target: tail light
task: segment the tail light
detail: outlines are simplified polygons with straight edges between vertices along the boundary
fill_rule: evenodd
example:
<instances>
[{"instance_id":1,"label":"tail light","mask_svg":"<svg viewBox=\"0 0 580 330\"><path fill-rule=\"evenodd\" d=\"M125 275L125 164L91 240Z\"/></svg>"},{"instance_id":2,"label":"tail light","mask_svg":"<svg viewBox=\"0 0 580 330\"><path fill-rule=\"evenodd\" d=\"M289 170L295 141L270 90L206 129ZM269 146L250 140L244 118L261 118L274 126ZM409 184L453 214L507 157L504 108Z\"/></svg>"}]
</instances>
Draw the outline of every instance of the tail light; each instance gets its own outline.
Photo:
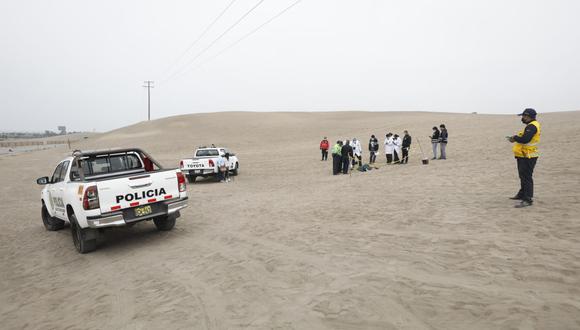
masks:
<instances>
[{"instance_id":1,"label":"tail light","mask_svg":"<svg viewBox=\"0 0 580 330\"><path fill-rule=\"evenodd\" d=\"M185 177L182 172L177 172L177 180L178 184L179 192L183 192L186 191L186 182Z\"/></svg>"},{"instance_id":2,"label":"tail light","mask_svg":"<svg viewBox=\"0 0 580 330\"><path fill-rule=\"evenodd\" d=\"M83 198L83 208L86 210L96 209L100 207L99 206L98 191L96 186L89 186L85 191Z\"/></svg>"},{"instance_id":3,"label":"tail light","mask_svg":"<svg viewBox=\"0 0 580 330\"><path fill-rule=\"evenodd\" d=\"M183 161L180 161L179 165L181 169L182 168L185 167L183 166L183 164L184 166Z\"/></svg>"},{"instance_id":4,"label":"tail light","mask_svg":"<svg viewBox=\"0 0 580 330\"><path fill-rule=\"evenodd\" d=\"M210 167L214 167L215 165L212 159L210 159L208 163Z\"/></svg>"}]
</instances>

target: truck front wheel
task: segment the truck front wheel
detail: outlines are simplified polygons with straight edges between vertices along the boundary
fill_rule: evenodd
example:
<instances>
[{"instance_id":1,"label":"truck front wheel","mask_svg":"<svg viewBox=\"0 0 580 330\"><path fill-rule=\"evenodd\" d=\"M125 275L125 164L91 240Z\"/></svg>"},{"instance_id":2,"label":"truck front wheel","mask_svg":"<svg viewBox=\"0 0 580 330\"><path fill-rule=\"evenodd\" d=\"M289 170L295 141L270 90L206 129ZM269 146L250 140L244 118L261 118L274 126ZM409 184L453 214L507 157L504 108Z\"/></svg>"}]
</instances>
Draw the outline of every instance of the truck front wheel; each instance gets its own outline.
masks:
<instances>
[{"instance_id":1,"label":"truck front wheel","mask_svg":"<svg viewBox=\"0 0 580 330\"><path fill-rule=\"evenodd\" d=\"M154 223L158 230L163 231L167 231L172 230L176 222L176 216L174 215L167 215L169 216L164 216L153 219Z\"/></svg>"},{"instance_id":2,"label":"truck front wheel","mask_svg":"<svg viewBox=\"0 0 580 330\"><path fill-rule=\"evenodd\" d=\"M94 251L97 246L97 238L96 240L97 232L95 229L89 228L84 229L79 226L75 215L71 214L69 217L70 221L73 240L75 247L79 253L83 254Z\"/></svg>"},{"instance_id":3,"label":"truck front wheel","mask_svg":"<svg viewBox=\"0 0 580 330\"><path fill-rule=\"evenodd\" d=\"M45 227L48 231L56 231L61 229L64 228L65 223L64 221L51 216L49 214L45 204L43 202L42 204L41 215L43 223Z\"/></svg>"}]
</instances>

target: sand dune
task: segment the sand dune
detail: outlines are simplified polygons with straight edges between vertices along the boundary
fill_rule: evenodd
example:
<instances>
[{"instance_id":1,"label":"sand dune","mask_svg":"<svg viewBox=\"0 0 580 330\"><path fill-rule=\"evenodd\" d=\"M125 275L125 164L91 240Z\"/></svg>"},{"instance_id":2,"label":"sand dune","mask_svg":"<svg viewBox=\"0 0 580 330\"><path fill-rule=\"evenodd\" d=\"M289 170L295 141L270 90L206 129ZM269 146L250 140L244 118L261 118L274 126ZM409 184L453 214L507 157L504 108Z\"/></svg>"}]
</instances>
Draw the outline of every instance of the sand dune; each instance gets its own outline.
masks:
<instances>
[{"instance_id":1,"label":"sand dune","mask_svg":"<svg viewBox=\"0 0 580 330\"><path fill-rule=\"evenodd\" d=\"M520 211L508 197L515 193L519 184L510 146L503 136L516 132L522 125L516 116L400 112L384 113L342 112L336 113L230 113L187 115L145 122L73 143L73 148L89 149L123 146L141 146L167 166L176 167L180 158L192 155L195 146L213 143L230 147L240 157L241 173L229 185L205 181L188 186L190 203L172 232L158 232L149 222L107 232L96 253L81 256L74 250L69 229L47 233L41 223L38 178L51 173L57 161L71 152L65 147L0 158L2 230L0 234L0 323L4 329L60 329L87 328L110 329L239 329L579 329L580 325L580 155L575 151L580 127L580 112L540 114L543 130L540 159L536 171L536 204ZM359 137L365 147L371 133L382 139L386 132L408 130L427 152L431 127L445 122L450 132L448 159L421 166L418 144L414 143L409 166L384 166L368 173L331 176L331 162L320 162L318 144L323 135L330 139Z\"/></svg>"}]
</instances>

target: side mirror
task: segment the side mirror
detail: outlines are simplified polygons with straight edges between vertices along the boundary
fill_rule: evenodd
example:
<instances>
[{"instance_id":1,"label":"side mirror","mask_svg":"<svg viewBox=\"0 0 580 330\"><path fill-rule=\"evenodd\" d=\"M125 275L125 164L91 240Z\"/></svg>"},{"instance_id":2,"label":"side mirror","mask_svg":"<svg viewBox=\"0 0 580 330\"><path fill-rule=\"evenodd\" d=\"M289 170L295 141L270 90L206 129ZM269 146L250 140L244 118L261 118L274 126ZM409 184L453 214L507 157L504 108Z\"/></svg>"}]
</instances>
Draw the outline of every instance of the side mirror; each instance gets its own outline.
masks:
<instances>
[{"instance_id":1,"label":"side mirror","mask_svg":"<svg viewBox=\"0 0 580 330\"><path fill-rule=\"evenodd\" d=\"M45 185L49 183L49 178L47 177L40 177L42 178L38 178L36 182L37 182L38 185Z\"/></svg>"}]
</instances>

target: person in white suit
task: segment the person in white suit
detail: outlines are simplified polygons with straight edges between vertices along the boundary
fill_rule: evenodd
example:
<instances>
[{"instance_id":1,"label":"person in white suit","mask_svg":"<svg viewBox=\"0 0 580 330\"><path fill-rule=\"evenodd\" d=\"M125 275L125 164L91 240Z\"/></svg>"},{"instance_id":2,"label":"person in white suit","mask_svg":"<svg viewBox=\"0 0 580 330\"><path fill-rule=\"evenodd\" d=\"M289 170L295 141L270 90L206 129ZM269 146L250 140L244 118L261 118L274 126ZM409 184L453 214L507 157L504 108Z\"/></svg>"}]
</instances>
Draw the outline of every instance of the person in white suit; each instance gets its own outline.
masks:
<instances>
[{"instance_id":1,"label":"person in white suit","mask_svg":"<svg viewBox=\"0 0 580 330\"><path fill-rule=\"evenodd\" d=\"M384 145L387 162L387 164L391 164L393 160L394 144L392 133L387 133L384 141Z\"/></svg>"},{"instance_id":2,"label":"person in white suit","mask_svg":"<svg viewBox=\"0 0 580 330\"><path fill-rule=\"evenodd\" d=\"M353 149L353 154L354 156L352 160L352 166L354 167L355 164L358 159L359 166L362 166L362 147L360 142L357 138L353 138L351 142L351 145Z\"/></svg>"},{"instance_id":3,"label":"person in white suit","mask_svg":"<svg viewBox=\"0 0 580 330\"><path fill-rule=\"evenodd\" d=\"M395 134L393 138L394 150L394 163L396 164L400 163L400 162L402 155L402 139L398 136L400 135Z\"/></svg>"}]
</instances>

